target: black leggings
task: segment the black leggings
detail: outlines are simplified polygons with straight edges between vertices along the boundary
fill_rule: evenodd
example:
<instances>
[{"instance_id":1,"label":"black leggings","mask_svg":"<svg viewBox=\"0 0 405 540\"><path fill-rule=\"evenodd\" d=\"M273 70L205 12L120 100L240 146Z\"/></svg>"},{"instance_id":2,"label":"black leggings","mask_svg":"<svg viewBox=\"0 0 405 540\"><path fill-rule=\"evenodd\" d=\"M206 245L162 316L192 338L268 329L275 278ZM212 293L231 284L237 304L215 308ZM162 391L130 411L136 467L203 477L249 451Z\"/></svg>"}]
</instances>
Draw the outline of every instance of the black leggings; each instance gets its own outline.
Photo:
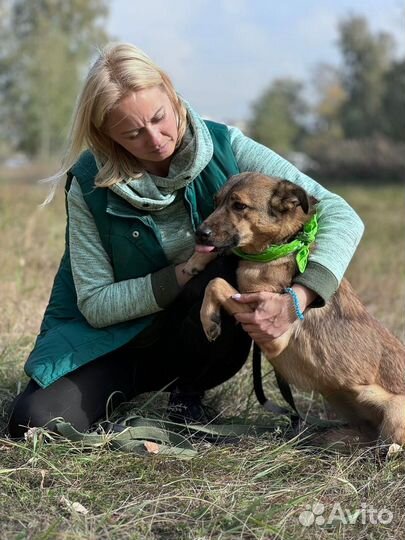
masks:
<instances>
[{"instance_id":1,"label":"black leggings","mask_svg":"<svg viewBox=\"0 0 405 540\"><path fill-rule=\"evenodd\" d=\"M185 391L200 392L218 385L232 377L244 365L249 353L251 340L234 318L223 313L221 335L213 344L208 341L202 329L199 314L205 286L213 276L220 275L235 285L236 260L232 257L222 257L209 265L206 270L187 284L175 302L158 316L154 324L124 346L66 375L43 390L33 379L13 403L8 428L11 437L21 437L29 426L44 426L54 430L55 418L63 418L79 430L84 431L101 418L105 417L107 404L111 410L120 403L144 392L156 391L170 384L169 389L177 386Z\"/></svg>"}]
</instances>

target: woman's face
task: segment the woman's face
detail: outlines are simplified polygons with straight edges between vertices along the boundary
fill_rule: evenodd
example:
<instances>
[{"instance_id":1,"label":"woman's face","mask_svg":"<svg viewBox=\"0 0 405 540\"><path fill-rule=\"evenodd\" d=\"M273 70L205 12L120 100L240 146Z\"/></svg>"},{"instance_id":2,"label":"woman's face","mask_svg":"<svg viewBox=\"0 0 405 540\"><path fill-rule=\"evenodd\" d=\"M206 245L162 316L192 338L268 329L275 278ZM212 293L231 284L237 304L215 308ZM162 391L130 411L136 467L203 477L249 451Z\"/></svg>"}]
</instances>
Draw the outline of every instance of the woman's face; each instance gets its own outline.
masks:
<instances>
[{"instance_id":1,"label":"woman's face","mask_svg":"<svg viewBox=\"0 0 405 540\"><path fill-rule=\"evenodd\" d=\"M155 174L166 174L176 145L178 133L176 116L172 105L166 93L160 87L156 86L127 94L108 115L106 123L107 132L110 137L134 156L146 170Z\"/></svg>"}]
</instances>

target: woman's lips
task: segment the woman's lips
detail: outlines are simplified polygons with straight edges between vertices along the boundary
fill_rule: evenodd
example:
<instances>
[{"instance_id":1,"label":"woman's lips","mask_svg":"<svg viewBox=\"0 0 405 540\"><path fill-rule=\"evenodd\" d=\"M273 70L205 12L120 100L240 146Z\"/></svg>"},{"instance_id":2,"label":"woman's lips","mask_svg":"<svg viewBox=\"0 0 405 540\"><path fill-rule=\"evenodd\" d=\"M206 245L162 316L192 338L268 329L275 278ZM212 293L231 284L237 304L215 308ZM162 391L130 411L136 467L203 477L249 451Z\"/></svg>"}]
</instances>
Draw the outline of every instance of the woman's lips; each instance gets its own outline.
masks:
<instances>
[{"instance_id":1,"label":"woman's lips","mask_svg":"<svg viewBox=\"0 0 405 540\"><path fill-rule=\"evenodd\" d=\"M165 144L157 149L153 150L152 153L161 154L165 152L167 148L168 144L169 143L165 143Z\"/></svg>"}]
</instances>

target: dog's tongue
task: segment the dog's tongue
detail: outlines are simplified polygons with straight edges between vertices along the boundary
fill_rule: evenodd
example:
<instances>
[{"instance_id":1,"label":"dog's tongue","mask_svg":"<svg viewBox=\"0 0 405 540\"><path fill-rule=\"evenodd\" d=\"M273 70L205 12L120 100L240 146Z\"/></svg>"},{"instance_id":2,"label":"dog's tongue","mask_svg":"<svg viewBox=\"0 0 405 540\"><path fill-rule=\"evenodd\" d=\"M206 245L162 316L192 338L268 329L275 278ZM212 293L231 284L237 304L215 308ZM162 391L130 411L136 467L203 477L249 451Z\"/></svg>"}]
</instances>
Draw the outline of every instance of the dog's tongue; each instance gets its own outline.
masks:
<instances>
[{"instance_id":1,"label":"dog's tongue","mask_svg":"<svg viewBox=\"0 0 405 540\"><path fill-rule=\"evenodd\" d=\"M195 247L195 251L201 253L208 253L214 250L216 248L213 246L201 245L197 244Z\"/></svg>"}]
</instances>

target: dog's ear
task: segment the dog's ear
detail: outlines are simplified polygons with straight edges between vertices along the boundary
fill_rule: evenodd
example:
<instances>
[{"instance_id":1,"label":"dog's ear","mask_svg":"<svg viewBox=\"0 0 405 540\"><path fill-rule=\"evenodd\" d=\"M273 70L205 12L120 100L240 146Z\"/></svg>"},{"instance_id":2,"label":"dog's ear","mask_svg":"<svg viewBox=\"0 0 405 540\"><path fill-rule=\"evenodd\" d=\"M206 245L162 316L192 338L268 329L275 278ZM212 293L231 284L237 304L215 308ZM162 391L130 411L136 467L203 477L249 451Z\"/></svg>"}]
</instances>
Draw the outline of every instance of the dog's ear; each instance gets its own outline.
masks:
<instances>
[{"instance_id":1,"label":"dog's ear","mask_svg":"<svg viewBox=\"0 0 405 540\"><path fill-rule=\"evenodd\" d=\"M304 189L289 181L281 180L272 195L269 201L269 210L270 214L276 216L300 206L305 214L309 212L314 199L308 195Z\"/></svg>"}]
</instances>

